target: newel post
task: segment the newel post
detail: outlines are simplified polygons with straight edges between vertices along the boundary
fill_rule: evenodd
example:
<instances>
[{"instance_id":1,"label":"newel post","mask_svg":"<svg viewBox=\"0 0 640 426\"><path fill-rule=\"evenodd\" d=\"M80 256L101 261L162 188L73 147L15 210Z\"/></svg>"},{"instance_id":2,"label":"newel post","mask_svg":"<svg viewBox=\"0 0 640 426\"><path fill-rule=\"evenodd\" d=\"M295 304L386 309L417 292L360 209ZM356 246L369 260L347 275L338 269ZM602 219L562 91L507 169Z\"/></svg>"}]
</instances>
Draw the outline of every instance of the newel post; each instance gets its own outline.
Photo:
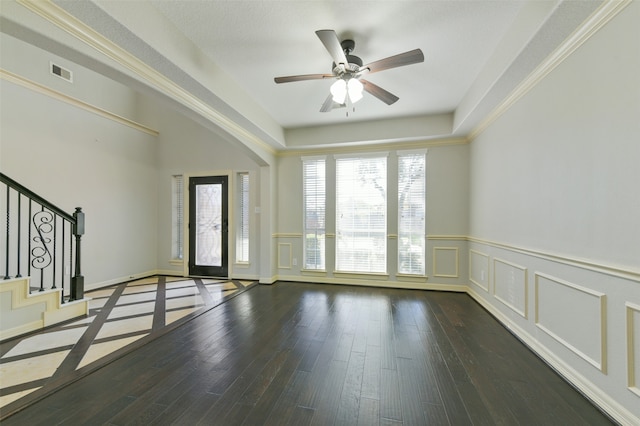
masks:
<instances>
[{"instance_id":1,"label":"newel post","mask_svg":"<svg viewBox=\"0 0 640 426\"><path fill-rule=\"evenodd\" d=\"M76 210L73 214L75 221L73 228L73 233L75 237L76 244L75 259L75 270L74 275L71 280L71 289L70 300L79 300L84 298L84 278L81 274L81 237L84 233L85 229L85 220L84 213L82 212L80 207L76 207Z\"/></svg>"}]
</instances>

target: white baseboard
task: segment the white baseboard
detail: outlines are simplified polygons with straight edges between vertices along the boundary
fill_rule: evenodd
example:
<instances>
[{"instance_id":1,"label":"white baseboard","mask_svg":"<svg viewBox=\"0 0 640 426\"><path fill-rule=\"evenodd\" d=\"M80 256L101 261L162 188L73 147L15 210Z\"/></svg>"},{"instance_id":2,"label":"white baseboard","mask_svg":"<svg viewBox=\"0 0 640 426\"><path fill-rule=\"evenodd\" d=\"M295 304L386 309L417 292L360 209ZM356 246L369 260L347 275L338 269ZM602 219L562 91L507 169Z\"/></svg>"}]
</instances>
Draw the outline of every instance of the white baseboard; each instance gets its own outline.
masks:
<instances>
[{"instance_id":1,"label":"white baseboard","mask_svg":"<svg viewBox=\"0 0 640 426\"><path fill-rule=\"evenodd\" d=\"M90 291L114 285L123 283L129 281L148 277L161 274L158 270L152 270L144 272L133 274L126 276L120 277L105 281L93 283L85 285L85 291Z\"/></svg>"},{"instance_id":2,"label":"white baseboard","mask_svg":"<svg viewBox=\"0 0 640 426\"><path fill-rule=\"evenodd\" d=\"M345 285L351 285L372 287L387 288L412 289L419 290L436 290L458 292L466 292L467 288L466 285L458 284L429 283L423 282L395 281L382 281L363 279L357 279L311 276L291 275L293 276L277 275L274 280L311 283Z\"/></svg>"},{"instance_id":3,"label":"white baseboard","mask_svg":"<svg viewBox=\"0 0 640 426\"><path fill-rule=\"evenodd\" d=\"M467 287L467 293L477 302L488 311L516 336L566 380L574 386L597 406L622 425L628 426L639 425L640 419L605 393L579 373L564 361L543 345L530 334L513 322L487 301L471 287Z\"/></svg>"}]
</instances>

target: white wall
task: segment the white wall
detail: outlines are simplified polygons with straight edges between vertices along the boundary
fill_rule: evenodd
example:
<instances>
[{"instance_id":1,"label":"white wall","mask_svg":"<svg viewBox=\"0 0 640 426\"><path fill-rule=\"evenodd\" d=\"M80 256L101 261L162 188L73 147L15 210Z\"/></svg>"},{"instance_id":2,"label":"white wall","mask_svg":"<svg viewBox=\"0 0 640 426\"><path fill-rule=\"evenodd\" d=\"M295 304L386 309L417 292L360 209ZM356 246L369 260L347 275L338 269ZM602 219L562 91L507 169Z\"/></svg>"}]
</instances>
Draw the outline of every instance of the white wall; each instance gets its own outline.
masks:
<instances>
[{"instance_id":1,"label":"white wall","mask_svg":"<svg viewBox=\"0 0 640 426\"><path fill-rule=\"evenodd\" d=\"M244 149L228 143L219 135L172 109L163 100L146 98L122 85L78 65L5 34L1 34L1 67L23 79L42 85L45 95L33 87L27 88L6 79L0 79L1 98L0 170L71 214L76 206L81 206L86 215L86 233L83 239L82 271L87 289L157 272L183 274L184 266L171 262L171 175L230 174L230 208L234 207L235 173L250 172L250 201L252 209L260 203L260 168ZM253 279L258 278L260 261L260 217L251 217L250 265L230 265L235 277ZM92 106L131 120L136 120L159 134L150 134L90 112ZM48 73L50 60L73 71L74 82L70 83ZM230 235L230 257L233 261L233 235ZM52 98L51 94L60 94L66 101ZM84 106L74 105L70 98L80 101Z\"/></svg>"},{"instance_id":2,"label":"white wall","mask_svg":"<svg viewBox=\"0 0 640 426\"><path fill-rule=\"evenodd\" d=\"M249 158L239 146L228 143L219 136L168 107L150 100L140 103L142 118L159 131L156 156L158 173L157 180L158 202L158 269L166 273L183 273L185 265L171 260L171 237L172 187L171 180L173 175L193 176L212 175L229 175L230 214L229 255L229 266L234 278L257 279L259 272L259 217L254 212L259 203L260 186L259 167L256 162ZM235 177L238 172L249 172L250 180L250 257L249 264L235 264L234 239L235 220L236 184Z\"/></svg>"},{"instance_id":3,"label":"white wall","mask_svg":"<svg viewBox=\"0 0 640 426\"><path fill-rule=\"evenodd\" d=\"M6 174L71 214L78 205L86 213L86 234L83 238L82 270L87 288L97 283L106 283L156 268L157 195L155 158L156 140L153 136L40 93L1 79L1 92L0 169ZM49 59L61 60L48 53L2 34L2 67L17 74L28 64L41 70L22 77L80 99L79 94L63 85L74 86L48 73ZM79 66L74 65L74 80L83 86L84 98L95 106L114 109L123 114L130 110L135 94Z\"/></svg>"},{"instance_id":4,"label":"white wall","mask_svg":"<svg viewBox=\"0 0 640 426\"><path fill-rule=\"evenodd\" d=\"M640 2L632 3L562 63L470 144L470 292L477 299L593 399L624 423L640 422L640 306L640 50ZM634 369L638 378L631 384Z\"/></svg>"},{"instance_id":5,"label":"white wall","mask_svg":"<svg viewBox=\"0 0 640 426\"><path fill-rule=\"evenodd\" d=\"M301 157L309 154L302 152L296 155L288 154L280 158L278 164L278 176L277 227L275 241L275 254L278 277L284 280L293 280L418 288L433 288L463 290L466 283L467 272L466 243L465 237L468 229L468 144L458 144L428 147L428 143L411 145L412 149L428 148L427 159L427 211L426 232L428 236L426 252L426 274L429 279L417 279L397 276L397 240L388 238L388 277L338 274L334 272L335 260L335 238L326 238L327 260L327 272L321 274L302 270L303 258L302 164ZM407 147L385 145L368 147L369 152L388 152L388 211L387 226L388 234L397 234L397 190L393 187L397 173L397 150ZM326 155L327 168L326 233L335 235L335 150L313 155ZM339 153L351 153L347 148ZM440 262L434 262L434 255Z\"/></svg>"}]
</instances>

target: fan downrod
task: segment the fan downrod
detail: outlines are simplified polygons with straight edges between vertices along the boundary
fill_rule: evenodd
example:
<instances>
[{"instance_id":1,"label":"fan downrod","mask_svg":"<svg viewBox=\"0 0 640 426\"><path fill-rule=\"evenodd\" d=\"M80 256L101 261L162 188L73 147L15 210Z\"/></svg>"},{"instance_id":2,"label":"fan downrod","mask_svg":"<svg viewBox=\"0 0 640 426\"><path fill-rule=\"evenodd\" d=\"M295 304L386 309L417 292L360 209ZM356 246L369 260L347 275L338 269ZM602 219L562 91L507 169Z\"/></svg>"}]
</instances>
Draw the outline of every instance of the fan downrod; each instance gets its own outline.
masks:
<instances>
[{"instance_id":1,"label":"fan downrod","mask_svg":"<svg viewBox=\"0 0 640 426\"><path fill-rule=\"evenodd\" d=\"M348 39L341 41L341 46L346 55L349 55L355 48L355 42L352 40Z\"/></svg>"}]
</instances>

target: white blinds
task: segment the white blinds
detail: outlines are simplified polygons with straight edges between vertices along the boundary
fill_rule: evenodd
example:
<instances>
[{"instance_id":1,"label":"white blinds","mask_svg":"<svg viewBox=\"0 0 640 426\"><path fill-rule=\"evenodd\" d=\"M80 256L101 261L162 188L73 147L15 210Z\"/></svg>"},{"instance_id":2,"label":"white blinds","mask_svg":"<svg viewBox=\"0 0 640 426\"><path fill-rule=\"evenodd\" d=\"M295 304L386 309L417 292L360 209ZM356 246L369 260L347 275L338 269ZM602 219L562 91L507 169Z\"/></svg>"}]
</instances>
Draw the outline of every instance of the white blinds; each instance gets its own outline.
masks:
<instances>
[{"instance_id":1,"label":"white blinds","mask_svg":"<svg viewBox=\"0 0 640 426\"><path fill-rule=\"evenodd\" d=\"M386 272L387 262L386 223L387 156L370 156L362 158L336 158L336 270L348 272L366 272L381 273Z\"/></svg>"},{"instance_id":2,"label":"white blinds","mask_svg":"<svg viewBox=\"0 0 640 426\"><path fill-rule=\"evenodd\" d=\"M425 271L425 198L426 194L425 185L425 153L410 153L398 155L398 273L424 275Z\"/></svg>"},{"instance_id":3,"label":"white blinds","mask_svg":"<svg viewBox=\"0 0 640 426\"><path fill-rule=\"evenodd\" d=\"M303 158L303 191L304 213L304 269L325 270L325 200L326 198L325 187L326 170L324 158Z\"/></svg>"},{"instance_id":4,"label":"white blinds","mask_svg":"<svg viewBox=\"0 0 640 426\"><path fill-rule=\"evenodd\" d=\"M183 175L173 175L172 178L172 259L183 259L183 210L183 200L184 196L183 187Z\"/></svg>"},{"instance_id":5,"label":"white blinds","mask_svg":"<svg viewBox=\"0 0 640 426\"><path fill-rule=\"evenodd\" d=\"M238 173L238 205L239 213L238 228L236 234L236 263L249 262L249 173Z\"/></svg>"}]
</instances>

